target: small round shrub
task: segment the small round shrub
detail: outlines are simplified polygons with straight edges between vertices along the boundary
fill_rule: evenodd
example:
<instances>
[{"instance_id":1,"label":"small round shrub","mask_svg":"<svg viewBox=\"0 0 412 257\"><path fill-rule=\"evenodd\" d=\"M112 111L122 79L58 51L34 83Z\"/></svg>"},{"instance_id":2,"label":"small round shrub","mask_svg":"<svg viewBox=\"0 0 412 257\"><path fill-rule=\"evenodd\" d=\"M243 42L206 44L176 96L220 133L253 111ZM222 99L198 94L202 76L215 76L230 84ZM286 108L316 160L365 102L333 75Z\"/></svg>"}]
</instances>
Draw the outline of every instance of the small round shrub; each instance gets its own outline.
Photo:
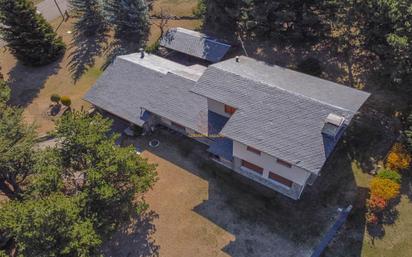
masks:
<instances>
[{"instance_id":1,"label":"small round shrub","mask_svg":"<svg viewBox=\"0 0 412 257\"><path fill-rule=\"evenodd\" d=\"M60 95L56 94L52 94L50 98L51 101L57 104L59 103L61 99Z\"/></svg>"},{"instance_id":2,"label":"small round shrub","mask_svg":"<svg viewBox=\"0 0 412 257\"><path fill-rule=\"evenodd\" d=\"M380 171L377 176L380 178L387 179L389 179L396 183L400 184L401 182L401 176L397 171L385 169L381 171Z\"/></svg>"},{"instance_id":3,"label":"small round shrub","mask_svg":"<svg viewBox=\"0 0 412 257\"><path fill-rule=\"evenodd\" d=\"M307 58L298 64L298 71L311 75L315 76L319 76L322 74L323 70L322 66L319 60L315 58L311 57L309 58Z\"/></svg>"},{"instance_id":4,"label":"small round shrub","mask_svg":"<svg viewBox=\"0 0 412 257\"><path fill-rule=\"evenodd\" d=\"M70 97L66 96L62 96L60 100L63 105L69 107L70 107L71 103L71 101Z\"/></svg>"}]
</instances>

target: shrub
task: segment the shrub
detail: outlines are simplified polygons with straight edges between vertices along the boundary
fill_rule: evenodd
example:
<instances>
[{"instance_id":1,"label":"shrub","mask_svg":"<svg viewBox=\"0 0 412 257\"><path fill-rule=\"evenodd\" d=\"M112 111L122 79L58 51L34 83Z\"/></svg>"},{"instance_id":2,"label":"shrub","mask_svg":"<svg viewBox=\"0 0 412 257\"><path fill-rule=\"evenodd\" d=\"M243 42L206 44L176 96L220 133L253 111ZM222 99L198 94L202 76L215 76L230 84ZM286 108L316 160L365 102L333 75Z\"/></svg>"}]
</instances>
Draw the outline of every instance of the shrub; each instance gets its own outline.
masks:
<instances>
[{"instance_id":1,"label":"shrub","mask_svg":"<svg viewBox=\"0 0 412 257\"><path fill-rule=\"evenodd\" d=\"M401 182L401 176L397 171L385 169L378 173L377 177L384 179L389 179L398 184L402 183Z\"/></svg>"},{"instance_id":2,"label":"shrub","mask_svg":"<svg viewBox=\"0 0 412 257\"><path fill-rule=\"evenodd\" d=\"M393 180L382 178L376 177L372 179L370 188L372 197L379 197L387 201L397 197L399 195L400 191L400 186L399 184L392 181Z\"/></svg>"},{"instance_id":3,"label":"shrub","mask_svg":"<svg viewBox=\"0 0 412 257\"><path fill-rule=\"evenodd\" d=\"M71 101L70 97L66 96L62 96L60 100L63 105L69 107L70 107L71 103Z\"/></svg>"},{"instance_id":4,"label":"shrub","mask_svg":"<svg viewBox=\"0 0 412 257\"><path fill-rule=\"evenodd\" d=\"M377 224L379 220L375 213L371 212L368 212L366 215L366 220L368 224L372 224L375 225Z\"/></svg>"},{"instance_id":5,"label":"shrub","mask_svg":"<svg viewBox=\"0 0 412 257\"><path fill-rule=\"evenodd\" d=\"M387 206L387 201L381 197L374 195L373 194L369 200L367 200L367 206L370 211L375 212L380 212L384 210Z\"/></svg>"},{"instance_id":6,"label":"shrub","mask_svg":"<svg viewBox=\"0 0 412 257\"><path fill-rule=\"evenodd\" d=\"M396 170L403 170L409 168L411 161L411 157L409 153L408 153L403 145L399 143L396 143L392 148L388 156L387 160L386 165L389 169Z\"/></svg>"},{"instance_id":7,"label":"shrub","mask_svg":"<svg viewBox=\"0 0 412 257\"><path fill-rule=\"evenodd\" d=\"M206 1L204 0L198 0L197 4L195 8L193 8L192 12L194 16L200 19L204 19L203 18L207 11Z\"/></svg>"},{"instance_id":8,"label":"shrub","mask_svg":"<svg viewBox=\"0 0 412 257\"><path fill-rule=\"evenodd\" d=\"M153 54L157 52L160 46L160 39L158 40L152 44L148 46L145 48L145 52L150 53L148 54Z\"/></svg>"},{"instance_id":9,"label":"shrub","mask_svg":"<svg viewBox=\"0 0 412 257\"><path fill-rule=\"evenodd\" d=\"M319 76L322 74L323 70L323 69L319 60L315 58L311 57L304 60L300 63L298 65L298 71L311 75L315 76Z\"/></svg>"},{"instance_id":10,"label":"shrub","mask_svg":"<svg viewBox=\"0 0 412 257\"><path fill-rule=\"evenodd\" d=\"M56 94L52 94L50 98L51 101L57 104L59 103L61 99L60 95Z\"/></svg>"}]
</instances>

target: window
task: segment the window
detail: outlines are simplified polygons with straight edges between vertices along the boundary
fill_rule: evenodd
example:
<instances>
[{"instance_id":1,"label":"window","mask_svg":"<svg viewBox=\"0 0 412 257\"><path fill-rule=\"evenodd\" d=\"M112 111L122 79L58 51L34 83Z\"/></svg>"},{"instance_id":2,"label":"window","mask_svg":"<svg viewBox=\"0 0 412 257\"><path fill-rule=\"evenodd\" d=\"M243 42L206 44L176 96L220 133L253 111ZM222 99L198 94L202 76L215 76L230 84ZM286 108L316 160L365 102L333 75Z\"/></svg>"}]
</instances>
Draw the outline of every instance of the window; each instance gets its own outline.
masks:
<instances>
[{"instance_id":1,"label":"window","mask_svg":"<svg viewBox=\"0 0 412 257\"><path fill-rule=\"evenodd\" d=\"M262 175L263 173L263 168L260 167L256 165L246 161L242 160L242 166L257 173Z\"/></svg>"},{"instance_id":2,"label":"window","mask_svg":"<svg viewBox=\"0 0 412 257\"><path fill-rule=\"evenodd\" d=\"M237 109L228 105L225 105L225 113L229 114L231 115L235 113L236 110Z\"/></svg>"},{"instance_id":3,"label":"window","mask_svg":"<svg viewBox=\"0 0 412 257\"><path fill-rule=\"evenodd\" d=\"M179 129L184 130L185 130L185 127L181 125L174 122L171 122L171 125Z\"/></svg>"},{"instance_id":4,"label":"window","mask_svg":"<svg viewBox=\"0 0 412 257\"><path fill-rule=\"evenodd\" d=\"M283 177L272 172L269 172L269 179L270 179L277 182L290 188L291 186L292 188L293 181L287 179Z\"/></svg>"},{"instance_id":5,"label":"window","mask_svg":"<svg viewBox=\"0 0 412 257\"><path fill-rule=\"evenodd\" d=\"M262 152L252 147L248 146L247 147L247 151L249 151L254 153L258 155L262 154L260 153Z\"/></svg>"},{"instance_id":6,"label":"window","mask_svg":"<svg viewBox=\"0 0 412 257\"><path fill-rule=\"evenodd\" d=\"M277 159L277 163L286 167L291 168L292 166L293 165L283 160L279 159Z\"/></svg>"}]
</instances>

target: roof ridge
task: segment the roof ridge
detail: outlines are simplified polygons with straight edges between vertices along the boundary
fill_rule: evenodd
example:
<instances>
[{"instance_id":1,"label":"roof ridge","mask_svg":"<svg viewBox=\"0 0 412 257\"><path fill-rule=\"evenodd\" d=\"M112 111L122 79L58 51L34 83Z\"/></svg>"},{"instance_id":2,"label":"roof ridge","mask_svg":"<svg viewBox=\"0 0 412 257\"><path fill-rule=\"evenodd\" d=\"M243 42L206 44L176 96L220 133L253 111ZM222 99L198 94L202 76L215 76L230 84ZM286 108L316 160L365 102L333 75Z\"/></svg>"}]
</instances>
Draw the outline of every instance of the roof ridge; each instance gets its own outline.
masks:
<instances>
[{"instance_id":1,"label":"roof ridge","mask_svg":"<svg viewBox=\"0 0 412 257\"><path fill-rule=\"evenodd\" d=\"M250 81L264 85L264 86L269 89L274 88L288 93L304 99L308 99L314 102L316 102L320 104L332 107L340 110L347 111L353 113L352 111L346 108L327 103L323 101L301 94L282 88L276 85L269 85L269 84L262 81L252 79L242 75L226 69L224 69L220 66L214 65L212 65L207 68L214 68L222 70L222 71L230 73L234 75Z\"/></svg>"}]
</instances>

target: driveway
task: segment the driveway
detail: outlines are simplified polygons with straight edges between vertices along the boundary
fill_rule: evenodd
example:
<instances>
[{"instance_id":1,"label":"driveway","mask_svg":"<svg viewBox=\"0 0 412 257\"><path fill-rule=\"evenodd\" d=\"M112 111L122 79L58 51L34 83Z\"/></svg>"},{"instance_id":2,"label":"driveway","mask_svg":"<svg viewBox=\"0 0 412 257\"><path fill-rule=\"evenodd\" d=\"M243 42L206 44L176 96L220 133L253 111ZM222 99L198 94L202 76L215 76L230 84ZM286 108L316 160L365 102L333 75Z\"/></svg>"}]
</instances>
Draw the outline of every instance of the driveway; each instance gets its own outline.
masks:
<instances>
[{"instance_id":1,"label":"driveway","mask_svg":"<svg viewBox=\"0 0 412 257\"><path fill-rule=\"evenodd\" d=\"M55 19L62 15L56 5L54 0L45 0L38 4L37 5L37 10L41 13L47 21L50 21ZM68 0L56 0L56 1L60 8L63 13L69 9L69 5ZM0 39L0 48L6 45L6 43Z\"/></svg>"}]
</instances>

